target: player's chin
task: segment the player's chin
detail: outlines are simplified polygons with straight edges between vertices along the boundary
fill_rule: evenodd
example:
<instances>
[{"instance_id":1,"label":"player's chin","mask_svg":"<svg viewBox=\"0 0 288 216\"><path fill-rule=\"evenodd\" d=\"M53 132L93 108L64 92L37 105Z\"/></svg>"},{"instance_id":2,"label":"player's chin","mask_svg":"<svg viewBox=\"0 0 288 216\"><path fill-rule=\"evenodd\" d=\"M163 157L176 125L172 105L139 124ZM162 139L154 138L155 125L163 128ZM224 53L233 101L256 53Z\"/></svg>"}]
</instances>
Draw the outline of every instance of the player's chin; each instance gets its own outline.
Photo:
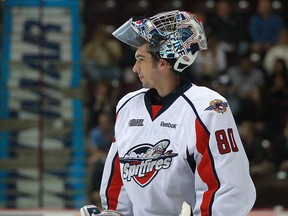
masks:
<instances>
[{"instance_id":1,"label":"player's chin","mask_svg":"<svg viewBox=\"0 0 288 216\"><path fill-rule=\"evenodd\" d=\"M144 80L141 80L143 88L153 88L153 85L151 83Z\"/></svg>"},{"instance_id":2,"label":"player's chin","mask_svg":"<svg viewBox=\"0 0 288 216\"><path fill-rule=\"evenodd\" d=\"M149 88L149 85L146 83L142 81L141 80L142 84L142 87L145 88Z\"/></svg>"},{"instance_id":3,"label":"player's chin","mask_svg":"<svg viewBox=\"0 0 288 216\"><path fill-rule=\"evenodd\" d=\"M144 88L148 88L149 89L154 88L150 85L144 85L143 83L142 87Z\"/></svg>"}]
</instances>

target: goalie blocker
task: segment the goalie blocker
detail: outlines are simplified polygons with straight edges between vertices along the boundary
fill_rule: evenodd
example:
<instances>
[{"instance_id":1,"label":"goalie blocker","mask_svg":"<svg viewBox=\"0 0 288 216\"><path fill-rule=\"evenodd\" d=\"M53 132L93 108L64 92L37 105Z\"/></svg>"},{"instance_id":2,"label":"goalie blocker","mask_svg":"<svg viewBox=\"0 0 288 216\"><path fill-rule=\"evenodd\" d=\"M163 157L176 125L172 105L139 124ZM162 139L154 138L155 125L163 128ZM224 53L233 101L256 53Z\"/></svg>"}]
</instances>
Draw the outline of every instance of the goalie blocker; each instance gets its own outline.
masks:
<instances>
[{"instance_id":1,"label":"goalie blocker","mask_svg":"<svg viewBox=\"0 0 288 216\"><path fill-rule=\"evenodd\" d=\"M102 212L100 210L97 206L93 205L84 205L80 210L80 212L81 216L94 216L98 215L111 216L125 216L120 213L116 211L106 210ZM193 215L191 209L190 205L188 203L184 202L182 205L182 209L180 215L178 216L191 216Z\"/></svg>"},{"instance_id":2,"label":"goalie blocker","mask_svg":"<svg viewBox=\"0 0 288 216\"><path fill-rule=\"evenodd\" d=\"M106 210L102 212L100 210L97 206L93 205L87 205L83 206L80 210L80 212L81 216L94 216L98 215L101 216L99 215L112 216L125 216L120 213L116 211Z\"/></svg>"}]
</instances>

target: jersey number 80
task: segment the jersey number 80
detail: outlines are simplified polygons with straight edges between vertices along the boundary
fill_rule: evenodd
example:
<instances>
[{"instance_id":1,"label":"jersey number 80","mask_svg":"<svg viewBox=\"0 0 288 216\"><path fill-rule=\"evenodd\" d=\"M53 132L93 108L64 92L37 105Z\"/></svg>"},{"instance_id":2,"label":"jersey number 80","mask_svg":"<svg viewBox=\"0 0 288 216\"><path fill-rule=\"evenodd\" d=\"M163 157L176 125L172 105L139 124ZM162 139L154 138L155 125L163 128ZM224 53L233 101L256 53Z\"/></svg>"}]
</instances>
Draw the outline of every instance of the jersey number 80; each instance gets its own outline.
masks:
<instances>
[{"instance_id":1,"label":"jersey number 80","mask_svg":"<svg viewBox=\"0 0 288 216\"><path fill-rule=\"evenodd\" d=\"M220 154L226 154L231 152L238 152L239 150L236 143L233 132L232 128L228 128L230 129L227 129L227 134L226 131L224 129L216 131L215 134L216 139L218 148Z\"/></svg>"}]
</instances>

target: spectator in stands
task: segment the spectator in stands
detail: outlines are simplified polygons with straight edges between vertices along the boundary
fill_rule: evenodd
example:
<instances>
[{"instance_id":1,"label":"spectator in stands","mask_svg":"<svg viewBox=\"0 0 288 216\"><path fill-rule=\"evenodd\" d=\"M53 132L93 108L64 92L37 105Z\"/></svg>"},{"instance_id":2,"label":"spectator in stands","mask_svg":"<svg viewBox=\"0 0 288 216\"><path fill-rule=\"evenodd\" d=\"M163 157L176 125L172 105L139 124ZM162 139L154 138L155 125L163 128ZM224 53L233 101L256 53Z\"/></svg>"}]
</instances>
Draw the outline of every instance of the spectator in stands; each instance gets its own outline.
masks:
<instances>
[{"instance_id":1,"label":"spectator in stands","mask_svg":"<svg viewBox=\"0 0 288 216\"><path fill-rule=\"evenodd\" d=\"M91 40L87 42L84 46L82 54L83 63L83 67L84 71L90 80L96 81L109 80L119 80L121 77L121 71L120 69L122 57L122 47L120 43L116 40L112 38L107 25L99 25L95 30Z\"/></svg>"},{"instance_id":2,"label":"spectator in stands","mask_svg":"<svg viewBox=\"0 0 288 216\"><path fill-rule=\"evenodd\" d=\"M283 125L281 122L286 122L287 111L286 114L271 104L271 100L267 103L263 100L263 96L261 93L260 88L255 88L250 97L244 100L243 99L242 107L243 113L242 120L239 124L239 131L251 165L251 174L270 174L277 170L279 166L288 156L283 133ZM288 106L286 106L286 110L288 110ZM279 118L281 115L282 119Z\"/></svg>"},{"instance_id":3,"label":"spectator in stands","mask_svg":"<svg viewBox=\"0 0 288 216\"><path fill-rule=\"evenodd\" d=\"M254 122L249 120L245 120L239 124L239 133L248 158L250 163L251 168L250 170L251 174L261 174L270 173L274 171L275 165L272 161L269 160L269 145L266 145L264 139L264 146L263 143L263 139L259 133L258 133L256 128Z\"/></svg>"},{"instance_id":4,"label":"spectator in stands","mask_svg":"<svg viewBox=\"0 0 288 216\"><path fill-rule=\"evenodd\" d=\"M280 58L284 60L284 64L286 64L286 69L288 66L288 31L286 28L279 33L279 42L275 45L270 48L267 52L264 59L263 64L267 74L269 75L273 75L272 74L276 68L274 68L275 62Z\"/></svg>"},{"instance_id":5,"label":"spectator in stands","mask_svg":"<svg viewBox=\"0 0 288 216\"><path fill-rule=\"evenodd\" d=\"M217 37L220 43L225 50L231 54L235 53L236 54L243 54L247 49L247 42L248 30L241 16L233 12L229 0L221 0L217 2L216 9L216 15L211 17L208 21L208 25L211 26L213 32Z\"/></svg>"},{"instance_id":6,"label":"spectator in stands","mask_svg":"<svg viewBox=\"0 0 288 216\"><path fill-rule=\"evenodd\" d=\"M258 0L257 11L251 16L249 26L249 30L252 41L252 52L258 54L260 59L261 59L266 52L272 45L277 43L278 39L278 35L280 31L284 29L284 20L277 14L272 11L271 3L270 0Z\"/></svg>"},{"instance_id":7,"label":"spectator in stands","mask_svg":"<svg viewBox=\"0 0 288 216\"><path fill-rule=\"evenodd\" d=\"M278 87L274 87L277 82L275 82L275 80L278 76L280 79L284 79L283 81L285 82L285 78L287 81L288 77L288 67L284 59L280 58L277 58L273 63L273 67L270 73L268 74L267 75L267 84L271 87L269 88L274 89Z\"/></svg>"},{"instance_id":8,"label":"spectator in stands","mask_svg":"<svg viewBox=\"0 0 288 216\"><path fill-rule=\"evenodd\" d=\"M224 49L219 45L217 36L215 35L211 35L209 36L208 45L209 49L199 53L196 59L192 68L193 71L194 81L204 80L204 79L209 81L213 80L221 73L225 70L227 66L227 62L226 53Z\"/></svg>"},{"instance_id":9,"label":"spectator in stands","mask_svg":"<svg viewBox=\"0 0 288 216\"><path fill-rule=\"evenodd\" d=\"M116 90L112 85L110 81L103 81L97 83L92 84L89 102L88 103L89 110L88 125L89 123L88 130L89 130L94 127L97 126L97 120L100 113L107 112L114 112L116 102L118 98L115 92Z\"/></svg>"},{"instance_id":10,"label":"spectator in stands","mask_svg":"<svg viewBox=\"0 0 288 216\"><path fill-rule=\"evenodd\" d=\"M114 136L114 123L113 118L111 113L101 112L98 117L98 126L90 130L89 136L88 147L89 161L88 159L89 165L90 183L90 191L92 191L90 195L91 200L93 204L97 205L99 207L101 206L99 193L102 176L103 169L106 157Z\"/></svg>"},{"instance_id":11,"label":"spectator in stands","mask_svg":"<svg viewBox=\"0 0 288 216\"><path fill-rule=\"evenodd\" d=\"M233 91L237 93L239 97L243 99L248 98L249 98L252 92L254 91L255 87L262 86L264 85L265 81L264 72L257 68L253 66L251 61L249 55L244 55L240 57L240 61L239 65L229 67L227 70L228 75L230 76L233 87Z\"/></svg>"},{"instance_id":12,"label":"spectator in stands","mask_svg":"<svg viewBox=\"0 0 288 216\"><path fill-rule=\"evenodd\" d=\"M285 127L287 127L288 113L288 88L287 69L286 65L282 59L279 59L275 61L274 72L269 78L268 90L267 109L268 114L264 116L267 120L267 126L266 135L270 142L271 148L271 154L270 156L278 167L288 156L288 149L287 142L285 134Z\"/></svg>"},{"instance_id":13,"label":"spectator in stands","mask_svg":"<svg viewBox=\"0 0 288 216\"><path fill-rule=\"evenodd\" d=\"M270 121L271 128L271 132L275 133L279 133L286 126L286 122L288 117L288 79L287 68L285 62L281 59L279 59L275 62L274 67L274 72L269 78L270 83L269 88L269 99L270 115L269 115L271 122Z\"/></svg>"},{"instance_id":14,"label":"spectator in stands","mask_svg":"<svg viewBox=\"0 0 288 216\"><path fill-rule=\"evenodd\" d=\"M241 98L241 109L239 113L240 119L252 121L256 124L256 128L261 132L265 129L266 125L265 123L266 119L265 117L267 114L266 100L265 89L264 85L254 85L256 86L252 87L248 94L244 97Z\"/></svg>"},{"instance_id":15,"label":"spectator in stands","mask_svg":"<svg viewBox=\"0 0 288 216\"><path fill-rule=\"evenodd\" d=\"M240 104L239 109L235 118L238 124L245 120L254 121L259 123L259 128L265 128L264 123L261 115L265 112L265 108L261 90L263 85L265 84L265 79L263 71L257 68L252 66L252 63L248 55L240 56L240 61L238 65L232 66L227 69L227 73L231 80L231 85L230 90L234 93L234 97L239 99L234 101L236 101Z\"/></svg>"}]
</instances>

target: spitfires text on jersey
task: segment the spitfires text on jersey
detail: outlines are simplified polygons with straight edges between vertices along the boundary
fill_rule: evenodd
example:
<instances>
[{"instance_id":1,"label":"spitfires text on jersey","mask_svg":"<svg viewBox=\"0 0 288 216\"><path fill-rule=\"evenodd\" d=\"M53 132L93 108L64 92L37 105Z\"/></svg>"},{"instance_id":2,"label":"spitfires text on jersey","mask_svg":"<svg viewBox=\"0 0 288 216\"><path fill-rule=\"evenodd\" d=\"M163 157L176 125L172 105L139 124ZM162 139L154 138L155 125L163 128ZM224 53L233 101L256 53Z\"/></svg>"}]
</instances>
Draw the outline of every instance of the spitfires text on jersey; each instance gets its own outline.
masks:
<instances>
[{"instance_id":1,"label":"spitfires text on jersey","mask_svg":"<svg viewBox=\"0 0 288 216\"><path fill-rule=\"evenodd\" d=\"M172 150L165 151L170 144L170 140L165 139L158 142L154 145L148 144L144 144L138 145L132 149L128 151L124 157L120 158L120 161L123 165L123 179L129 181L133 178L136 183L142 187L146 186L156 175L160 170L169 168L172 162L172 158L178 155L177 153L172 153Z\"/></svg>"}]
</instances>

